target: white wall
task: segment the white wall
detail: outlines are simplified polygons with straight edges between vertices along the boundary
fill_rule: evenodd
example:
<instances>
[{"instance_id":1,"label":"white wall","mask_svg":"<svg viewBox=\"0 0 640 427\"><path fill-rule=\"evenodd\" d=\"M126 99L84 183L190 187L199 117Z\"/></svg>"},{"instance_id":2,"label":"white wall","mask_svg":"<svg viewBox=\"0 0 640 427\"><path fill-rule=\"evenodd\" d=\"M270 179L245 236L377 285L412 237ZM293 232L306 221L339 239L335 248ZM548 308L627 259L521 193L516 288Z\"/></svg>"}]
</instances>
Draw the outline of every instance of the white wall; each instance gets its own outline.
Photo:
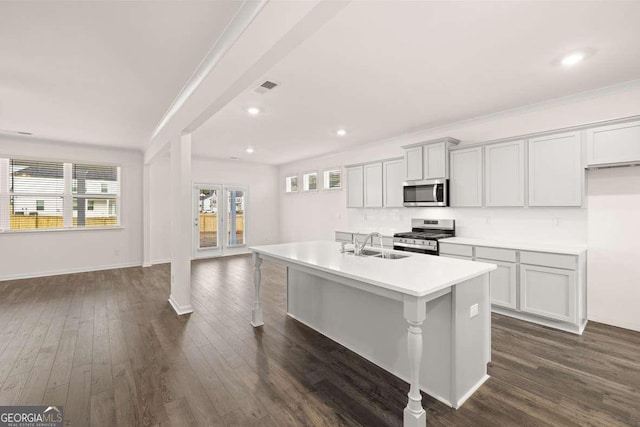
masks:
<instances>
[{"instance_id":1,"label":"white wall","mask_svg":"<svg viewBox=\"0 0 640 427\"><path fill-rule=\"evenodd\" d=\"M278 171L277 167L236 161L200 159L194 159L192 165L192 182L197 183L226 184L236 184L248 186L248 198L246 207L247 225L246 234L248 246L255 245L277 243L279 239L279 233L277 185ZM151 164L151 261L155 264L169 261L170 255L170 218L167 206L169 202L170 164L168 155L162 155Z\"/></svg>"},{"instance_id":2,"label":"white wall","mask_svg":"<svg viewBox=\"0 0 640 427\"><path fill-rule=\"evenodd\" d=\"M346 209L346 191L321 191L311 194L284 194L284 178L289 175L372 160L403 156L402 145L448 136L460 139L462 145L544 131L640 114L640 82L636 82L582 95L553 101L461 123L371 143L336 154L282 165L279 170L280 225L282 242L301 240L332 239L334 230L369 232L378 230L384 234L409 230L411 217L456 218L457 235L468 237L489 237L508 240L526 240L544 242L587 243L590 227L587 222L589 208L409 208L391 209ZM595 248L589 259L589 294L590 318L608 323L623 325L619 320L637 314L637 308L625 307L624 313L617 313L612 304L599 296L600 289L604 285L598 271L610 271L614 274L608 278L607 286L623 292L629 285L626 281L633 277L638 283L640 276L636 266L612 264L609 252L618 250L612 240L599 249ZM628 208L620 204L608 207L608 215L614 218L628 216ZM640 259L638 247L629 243L622 245L630 251L628 256ZM609 184L611 189L626 183L623 178L614 174ZM636 323L625 322L626 327L638 328ZM619 234L622 239L630 235Z\"/></svg>"},{"instance_id":3,"label":"white wall","mask_svg":"<svg viewBox=\"0 0 640 427\"><path fill-rule=\"evenodd\" d=\"M589 318L596 321L640 331L640 171L640 167L609 168L588 171L589 195L588 232L588 273L589 279L588 308Z\"/></svg>"},{"instance_id":4,"label":"white wall","mask_svg":"<svg viewBox=\"0 0 640 427\"><path fill-rule=\"evenodd\" d=\"M122 210L121 215L122 229L106 230L35 231L0 233L0 280L24 277L32 277L79 271L96 270L122 266L141 265L142 261L142 154L134 151L111 149L30 138L0 136L0 156L17 157L23 156L28 158L97 163L117 164L121 166L122 186L121 202Z\"/></svg>"}]
</instances>

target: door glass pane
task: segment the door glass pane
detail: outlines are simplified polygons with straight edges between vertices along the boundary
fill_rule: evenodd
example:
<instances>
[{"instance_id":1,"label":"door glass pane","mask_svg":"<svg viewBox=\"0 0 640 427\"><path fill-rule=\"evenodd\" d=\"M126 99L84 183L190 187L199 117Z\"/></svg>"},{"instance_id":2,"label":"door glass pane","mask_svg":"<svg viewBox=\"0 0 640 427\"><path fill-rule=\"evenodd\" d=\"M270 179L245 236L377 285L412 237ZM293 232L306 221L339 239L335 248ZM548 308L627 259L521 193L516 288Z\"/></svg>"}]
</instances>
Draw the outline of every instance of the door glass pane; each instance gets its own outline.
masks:
<instances>
[{"instance_id":1,"label":"door glass pane","mask_svg":"<svg viewBox=\"0 0 640 427\"><path fill-rule=\"evenodd\" d=\"M213 189L201 189L199 191L199 218L198 222L199 226L199 248L214 248L218 246L218 191Z\"/></svg>"},{"instance_id":2,"label":"door glass pane","mask_svg":"<svg viewBox=\"0 0 640 427\"><path fill-rule=\"evenodd\" d=\"M227 241L229 246L240 245L245 245L244 219L245 195L243 191L233 190L228 190L228 201L227 205L228 215L228 222Z\"/></svg>"}]
</instances>

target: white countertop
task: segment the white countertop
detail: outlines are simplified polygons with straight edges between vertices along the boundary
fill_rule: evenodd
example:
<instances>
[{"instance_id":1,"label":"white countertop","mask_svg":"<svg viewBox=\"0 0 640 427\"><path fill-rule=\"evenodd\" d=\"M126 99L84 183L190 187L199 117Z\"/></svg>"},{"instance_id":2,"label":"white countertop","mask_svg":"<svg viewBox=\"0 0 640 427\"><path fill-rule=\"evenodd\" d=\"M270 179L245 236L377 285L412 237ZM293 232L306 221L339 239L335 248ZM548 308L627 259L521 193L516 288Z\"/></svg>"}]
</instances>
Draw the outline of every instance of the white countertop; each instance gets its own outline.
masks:
<instances>
[{"instance_id":1,"label":"white countertop","mask_svg":"<svg viewBox=\"0 0 640 427\"><path fill-rule=\"evenodd\" d=\"M420 297L426 296L461 282L486 273L497 268L494 264L475 262L436 256L394 251L384 251L406 255L409 257L394 260L369 257L362 257L340 253L341 243L329 241L314 241L250 247L251 251L260 254L303 266L316 269L405 294Z\"/></svg>"},{"instance_id":2,"label":"white countertop","mask_svg":"<svg viewBox=\"0 0 640 427\"><path fill-rule=\"evenodd\" d=\"M583 255L587 249L586 245L567 244L567 245L551 243L521 242L523 241L506 241L476 238L454 237L453 238L441 239L438 242L475 246L489 247L518 250L574 255L578 256Z\"/></svg>"}]
</instances>

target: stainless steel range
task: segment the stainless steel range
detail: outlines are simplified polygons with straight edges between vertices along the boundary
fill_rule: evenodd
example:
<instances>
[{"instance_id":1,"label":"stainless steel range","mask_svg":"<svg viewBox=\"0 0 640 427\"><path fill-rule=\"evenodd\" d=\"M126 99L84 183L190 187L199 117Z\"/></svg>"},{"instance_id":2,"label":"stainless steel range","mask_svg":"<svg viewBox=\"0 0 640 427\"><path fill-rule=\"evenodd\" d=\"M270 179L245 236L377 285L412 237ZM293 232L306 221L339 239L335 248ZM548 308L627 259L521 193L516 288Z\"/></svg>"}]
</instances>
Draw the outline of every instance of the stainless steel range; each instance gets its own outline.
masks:
<instances>
[{"instance_id":1,"label":"stainless steel range","mask_svg":"<svg viewBox=\"0 0 640 427\"><path fill-rule=\"evenodd\" d=\"M451 237L455 237L455 220L438 220L414 218L411 222L412 224L412 232L398 233L394 234L393 243L394 250L396 250L435 255L439 255L439 248L438 239Z\"/></svg>"}]
</instances>

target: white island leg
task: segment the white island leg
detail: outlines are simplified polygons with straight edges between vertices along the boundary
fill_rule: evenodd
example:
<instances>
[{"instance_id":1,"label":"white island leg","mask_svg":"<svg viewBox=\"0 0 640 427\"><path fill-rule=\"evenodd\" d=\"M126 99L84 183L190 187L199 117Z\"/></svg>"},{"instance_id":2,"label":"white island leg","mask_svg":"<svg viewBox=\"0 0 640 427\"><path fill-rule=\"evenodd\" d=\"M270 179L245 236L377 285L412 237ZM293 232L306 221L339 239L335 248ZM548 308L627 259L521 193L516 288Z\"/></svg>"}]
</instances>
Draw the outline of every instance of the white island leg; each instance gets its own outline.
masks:
<instances>
[{"instance_id":1,"label":"white island leg","mask_svg":"<svg viewBox=\"0 0 640 427\"><path fill-rule=\"evenodd\" d=\"M422 339L422 325L426 316L426 304L423 300L413 297L405 296L403 304L404 306L404 317L409 322L408 335L408 353L410 368L410 390L408 394L408 403L404 411L403 421L404 427L426 427L426 413L423 408L421 403L422 397L420 391L420 367L422 359L423 340Z\"/></svg>"},{"instance_id":2,"label":"white island leg","mask_svg":"<svg viewBox=\"0 0 640 427\"><path fill-rule=\"evenodd\" d=\"M255 298L251 324L254 327L258 327L263 325L263 315L261 302L260 298L261 276L261 272L260 268L263 260L259 256L256 252L253 256L255 268L254 271Z\"/></svg>"}]
</instances>

